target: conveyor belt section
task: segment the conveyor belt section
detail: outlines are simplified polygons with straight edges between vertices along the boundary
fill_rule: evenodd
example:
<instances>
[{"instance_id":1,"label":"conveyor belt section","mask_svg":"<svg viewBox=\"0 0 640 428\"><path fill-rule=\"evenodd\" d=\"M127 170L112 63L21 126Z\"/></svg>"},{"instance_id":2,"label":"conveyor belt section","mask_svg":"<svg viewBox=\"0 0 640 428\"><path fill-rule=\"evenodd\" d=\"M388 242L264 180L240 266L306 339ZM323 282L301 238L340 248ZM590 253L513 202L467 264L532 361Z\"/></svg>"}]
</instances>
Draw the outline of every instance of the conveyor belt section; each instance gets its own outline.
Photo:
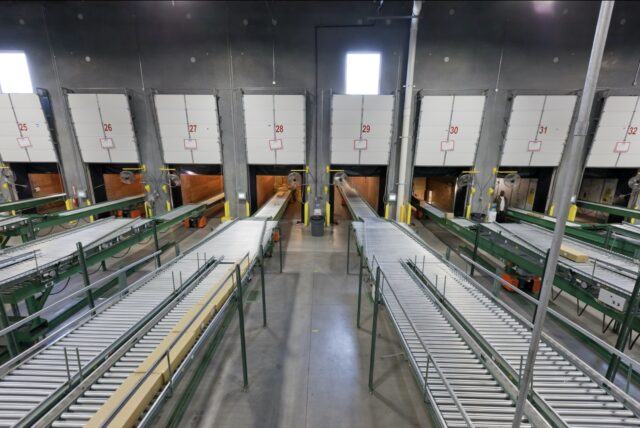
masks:
<instances>
[{"instance_id":1,"label":"conveyor belt section","mask_svg":"<svg viewBox=\"0 0 640 428\"><path fill-rule=\"evenodd\" d=\"M461 272L445 263L415 237L391 223L379 223L368 225L366 221L365 228L366 255L369 259L374 255L381 258L380 265L391 265L386 269L392 272L401 272L392 266L396 255L412 262L424 273L433 289L438 291L473 330L478 340L489 345L504 362L504 368L517 378L521 359L526 357L530 339L530 331L509 312L495 303L489 298ZM541 344L534 372L533 388L536 404L553 424L563 424L567 426L640 426L639 412L640 406L634 399L617 388L611 390L601 386L604 381L602 377L557 343L550 343L548 337ZM394 283L390 274L390 287L400 290L409 283L405 278L398 277ZM412 308L413 302L410 297L406 302L408 308Z\"/></svg>"},{"instance_id":2,"label":"conveyor belt section","mask_svg":"<svg viewBox=\"0 0 640 428\"><path fill-rule=\"evenodd\" d=\"M258 218L278 220L281 219L292 196L292 190L283 190L278 192L258 210L254 213L253 217Z\"/></svg>"},{"instance_id":3,"label":"conveyor belt section","mask_svg":"<svg viewBox=\"0 0 640 428\"><path fill-rule=\"evenodd\" d=\"M66 193L60 193L59 194L55 194L39 197L20 200L7 202L0 204L0 212L20 211L29 209L37 207L46 204L58 201L63 201L66 197Z\"/></svg>"},{"instance_id":4,"label":"conveyor belt section","mask_svg":"<svg viewBox=\"0 0 640 428\"><path fill-rule=\"evenodd\" d=\"M638 272L638 266L637 262L627 257L565 237L563 240L563 244L589 256L589 261L584 263L577 262L562 257L559 263L577 273L586 281L595 281L599 285L622 294L628 297L632 292ZM544 256L549 248L553 237L553 232L530 224L518 223L492 224L483 224L483 229L490 231L513 242L517 242L523 247L528 247L538 251L540 255Z\"/></svg>"},{"instance_id":5,"label":"conveyor belt section","mask_svg":"<svg viewBox=\"0 0 640 428\"><path fill-rule=\"evenodd\" d=\"M446 380L474 426L498 427L511 425L515 408L514 400L489 371L481 359L469 346L452 326L440 309L412 278L399 262L402 257L409 257L419 246L390 222L368 219L364 223L363 232L359 234L365 246L364 252L373 273L378 265L387 281L383 283L382 294L385 304L403 342L417 377L424 388L424 375L428 368L426 392L437 413L441 425L449 427L468 426L443 382ZM427 354L432 357L427 365ZM532 426L526 422L523 426Z\"/></svg>"},{"instance_id":6,"label":"conveyor belt section","mask_svg":"<svg viewBox=\"0 0 640 428\"><path fill-rule=\"evenodd\" d=\"M356 220L362 220L366 218L377 218L378 216L377 212L363 199L355 189L346 182L337 185L337 186L343 198L347 204L347 206L352 216Z\"/></svg>"},{"instance_id":7,"label":"conveyor belt section","mask_svg":"<svg viewBox=\"0 0 640 428\"><path fill-rule=\"evenodd\" d=\"M140 363L152 357L154 351L177 335L176 328L194 326L186 322L184 316L205 313L195 309L207 295L207 305L214 305L206 313L212 316L230 293L231 286L219 278L225 278L229 266L221 263L240 263L245 273L259 254L259 246L275 227L273 221L243 220L226 223L206 237L202 242L167 265L141 279L126 290L106 301L77 321L71 330L57 334L15 358L0 368L0 427L20 425L32 425L51 409L66 403L65 397L73 397L74 401L56 413L48 415L45 426L57 419L61 427L70 422L78 426L83 426L100 411L111 413L115 409L102 410L102 404L118 402L123 393L119 386L131 385L130 376L136 377L143 368ZM106 360L98 370L99 376L91 388L73 388ZM111 365L106 358L117 353L122 356ZM144 336L133 336L144 328L145 323L152 325L144 330ZM183 358L188 347L180 346ZM197 337L190 333L190 346ZM178 365L181 359L176 357L173 364ZM211 321L209 316L197 321ZM149 388L136 390L149 393ZM143 399L149 401L155 393ZM121 409L115 413L121 416ZM181 293L185 298L178 299ZM120 349L126 343L126 349Z\"/></svg>"},{"instance_id":8,"label":"conveyor belt section","mask_svg":"<svg viewBox=\"0 0 640 428\"><path fill-rule=\"evenodd\" d=\"M1 292L6 294L12 291L8 286L16 286L27 280L35 278L55 280L58 274L70 264L74 263L77 256L77 242L81 243L87 254L101 250L130 235L134 235L150 225L149 220L139 219L124 219L108 218L63 232L0 251L0 282Z\"/></svg>"}]
</instances>

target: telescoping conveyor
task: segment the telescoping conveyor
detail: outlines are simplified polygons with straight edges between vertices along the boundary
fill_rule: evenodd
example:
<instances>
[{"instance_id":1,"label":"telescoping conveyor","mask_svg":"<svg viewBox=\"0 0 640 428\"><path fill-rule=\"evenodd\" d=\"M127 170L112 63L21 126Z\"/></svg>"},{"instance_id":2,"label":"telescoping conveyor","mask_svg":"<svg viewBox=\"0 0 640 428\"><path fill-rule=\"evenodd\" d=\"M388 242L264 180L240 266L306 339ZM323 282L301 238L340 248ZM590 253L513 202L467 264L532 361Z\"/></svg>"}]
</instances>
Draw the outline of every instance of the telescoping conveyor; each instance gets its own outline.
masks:
<instances>
[{"instance_id":1,"label":"telescoping conveyor","mask_svg":"<svg viewBox=\"0 0 640 428\"><path fill-rule=\"evenodd\" d=\"M530 330L515 313L491 299L473 279L440 258L406 226L383 220L347 184L340 187L354 218L362 221L353 224L358 244L368 268L378 279L381 300L387 308L413 367L415 375L434 409L440 424L444 426L511 426L519 374L529 346ZM608 382L598 373L547 336L540 347L534 370L532 398L525 409L526 422L538 426L605 427L640 426L640 404L631 396ZM501 368L495 371L494 362ZM409 268L412 263L417 273Z\"/></svg>"}]
</instances>

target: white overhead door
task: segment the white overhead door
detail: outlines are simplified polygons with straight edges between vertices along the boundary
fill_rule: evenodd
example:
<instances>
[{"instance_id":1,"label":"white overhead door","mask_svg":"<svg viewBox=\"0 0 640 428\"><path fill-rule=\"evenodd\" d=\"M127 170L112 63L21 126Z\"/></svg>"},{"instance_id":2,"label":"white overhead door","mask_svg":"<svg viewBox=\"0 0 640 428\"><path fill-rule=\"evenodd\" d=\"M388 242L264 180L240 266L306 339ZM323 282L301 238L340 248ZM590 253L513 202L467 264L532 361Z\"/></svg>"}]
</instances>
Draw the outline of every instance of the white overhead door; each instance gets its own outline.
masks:
<instances>
[{"instance_id":1,"label":"white overhead door","mask_svg":"<svg viewBox=\"0 0 640 428\"><path fill-rule=\"evenodd\" d=\"M305 165L306 137L305 99L304 95L243 95L247 153L248 164Z\"/></svg>"},{"instance_id":2,"label":"white overhead door","mask_svg":"<svg viewBox=\"0 0 640 428\"><path fill-rule=\"evenodd\" d=\"M586 165L588 167L607 167L640 168L640 114L638 110L640 96L611 96L606 98L603 110Z\"/></svg>"},{"instance_id":3,"label":"white overhead door","mask_svg":"<svg viewBox=\"0 0 640 428\"><path fill-rule=\"evenodd\" d=\"M215 95L179 95L157 94L154 98L163 153L165 163L174 164L221 164L221 152L217 105Z\"/></svg>"},{"instance_id":4,"label":"white overhead door","mask_svg":"<svg viewBox=\"0 0 640 428\"><path fill-rule=\"evenodd\" d=\"M577 97L573 95L549 96L516 96L514 99L508 127L504 143L502 157L500 165L517 167L522 166L547 166L554 167L559 165L565 144L566 144Z\"/></svg>"},{"instance_id":5,"label":"white overhead door","mask_svg":"<svg viewBox=\"0 0 640 428\"><path fill-rule=\"evenodd\" d=\"M480 133L485 103L485 96L424 96L421 100L415 159L415 166L472 166L474 161Z\"/></svg>"},{"instance_id":6,"label":"white overhead door","mask_svg":"<svg viewBox=\"0 0 640 428\"><path fill-rule=\"evenodd\" d=\"M39 98L36 94L26 93L19 94L0 94L0 156L4 162L57 162L57 157L54 148L49 128L41 106Z\"/></svg>"},{"instance_id":7,"label":"white overhead door","mask_svg":"<svg viewBox=\"0 0 640 428\"><path fill-rule=\"evenodd\" d=\"M394 95L332 95L331 152L331 163L342 165L387 165L389 161L390 148L392 135L394 101Z\"/></svg>"},{"instance_id":8,"label":"white overhead door","mask_svg":"<svg viewBox=\"0 0 640 428\"><path fill-rule=\"evenodd\" d=\"M89 163L139 163L139 158L128 99L125 94L68 94L69 107L76 136L84 162Z\"/></svg>"}]
</instances>

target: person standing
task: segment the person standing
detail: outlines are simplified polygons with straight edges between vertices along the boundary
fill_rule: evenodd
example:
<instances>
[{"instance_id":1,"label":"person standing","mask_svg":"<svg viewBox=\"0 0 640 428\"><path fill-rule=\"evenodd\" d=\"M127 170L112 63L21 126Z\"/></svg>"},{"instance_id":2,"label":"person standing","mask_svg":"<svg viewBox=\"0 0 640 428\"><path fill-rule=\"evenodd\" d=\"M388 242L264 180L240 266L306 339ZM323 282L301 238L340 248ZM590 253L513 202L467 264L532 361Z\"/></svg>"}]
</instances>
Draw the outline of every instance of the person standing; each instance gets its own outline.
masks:
<instances>
[{"instance_id":1,"label":"person standing","mask_svg":"<svg viewBox=\"0 0 640 428\"><path fill-rule=\"evenodd\" d=\"M506 221L507 199L504 191L501 191L498 197L496 202L497 206L497 211L496 220L498 223L502 223Z\"/></svg>"}]
</instances>

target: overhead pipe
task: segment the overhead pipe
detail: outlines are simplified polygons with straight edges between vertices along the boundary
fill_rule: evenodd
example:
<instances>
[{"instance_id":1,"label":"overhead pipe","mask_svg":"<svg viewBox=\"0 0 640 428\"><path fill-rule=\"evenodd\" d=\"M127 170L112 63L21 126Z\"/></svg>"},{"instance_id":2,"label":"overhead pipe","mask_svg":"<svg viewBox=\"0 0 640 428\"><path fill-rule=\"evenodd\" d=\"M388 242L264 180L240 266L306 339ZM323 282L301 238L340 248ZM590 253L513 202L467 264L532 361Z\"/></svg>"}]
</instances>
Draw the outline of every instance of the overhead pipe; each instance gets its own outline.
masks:
<instances>
[{"instance_id":1,"label":"overhead pipe","mask_svg":"<svg viewBox=\"0 0 640 428\"><path fill-rule=\"evenodd\" d=\"M403 214L405 202L409 199L407 196L406 188L408 161L411 127L411 119L413 111L413 86L419 17L422 6L422 0L416 0L413 4L413 8L410 29L405 87L403 117L401 138L401 149L399 161L398 190L396 212L396 219L399 221L403 220Z\"/></svg>"},{"instance_id":2,"label":"overhead pipe","mask_svg":"<svg viewBox=\"0 0 640 428\"><path fill-rule=\"evenodd\" d=\"M590 115L594 99L614 3L614 1L602 1L601 4L590 57L582 95L573 135L567 146L567 161L559 171L558 183L557 187L560 191L557 210L557 219L550 249L548 254L541 291L525 366L521 378L512 427L519 428L521 424L525 403L531 387L537 353L551 293L560 250L565 230L567 218L577 178L573 171L580 169L585 145L585 138L588 131Z\"/></svg>"}]
</instances>

